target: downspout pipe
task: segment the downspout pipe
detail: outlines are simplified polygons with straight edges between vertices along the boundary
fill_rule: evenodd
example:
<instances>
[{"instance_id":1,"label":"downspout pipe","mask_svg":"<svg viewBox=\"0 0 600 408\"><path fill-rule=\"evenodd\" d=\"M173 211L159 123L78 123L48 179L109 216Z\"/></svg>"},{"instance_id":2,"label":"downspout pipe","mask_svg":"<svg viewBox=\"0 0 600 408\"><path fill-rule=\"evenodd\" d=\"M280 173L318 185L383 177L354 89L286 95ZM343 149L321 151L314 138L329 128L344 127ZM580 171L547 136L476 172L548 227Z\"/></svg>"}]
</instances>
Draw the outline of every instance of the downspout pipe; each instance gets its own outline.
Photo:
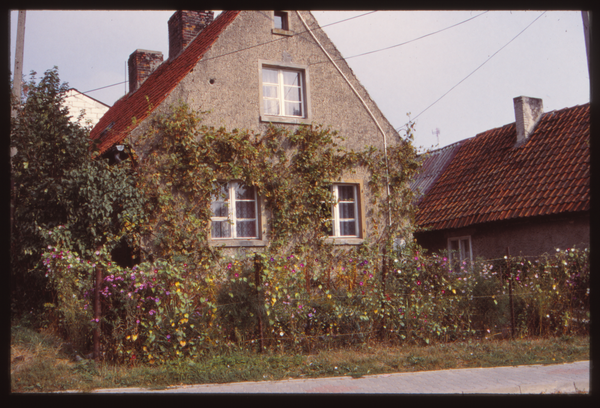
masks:
<instances>
[{"instance_id":1,"label":"downspout pipe","mask_svg":"<svg viewBox=\"0 0 600 408\"><path fill-rule=\"evenodd\" d=\"M391 227L392 223L391 216L390 191L389 184L389 169L387 153L387 138L386 134L373 113L356 89L330 55L325 49L321 43L316 37L313 32L308 26L305 20L302 16L299 11L296 11L297 14L308 32L330 61L336 68L358 98L376 125L383 137L384 151L384 155L386 171L386 188L387 194L388 216L388 227Z\"/></svg>"}]
</instances>

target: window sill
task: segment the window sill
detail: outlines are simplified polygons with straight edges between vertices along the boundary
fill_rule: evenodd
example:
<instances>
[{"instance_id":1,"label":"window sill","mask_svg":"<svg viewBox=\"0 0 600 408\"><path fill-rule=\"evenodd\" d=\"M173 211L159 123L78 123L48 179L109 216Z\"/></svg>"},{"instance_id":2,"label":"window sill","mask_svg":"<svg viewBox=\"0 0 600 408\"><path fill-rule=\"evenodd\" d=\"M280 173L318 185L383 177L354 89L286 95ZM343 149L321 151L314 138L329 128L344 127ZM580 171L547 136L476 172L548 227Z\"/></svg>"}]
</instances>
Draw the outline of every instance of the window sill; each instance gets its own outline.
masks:
<instances>
[{"instance_id":1,"label":"window sill","mask_svg":"<svg viewBox=\"0 0 600 408\"><path fill-rule=\"evenodd\" d=\"M272 30L272 34L282 35L287 36L293 36L294 34L292 31L280 29L273 28Z\"/></svg>"},{"instance_id":2,"label":"window sill","mask_svg":"<svg viewBox=\"0 0 600 408\"><path fill-rule=\"evenodd\" d=\"M260 115L260 122L278 123L299 124L305 124L309 125L311 123L309 118L293 117L278 116L266 115Z\"/></svg>"},{"instance_id":3,"label":"window sill","mask_svg":"<svg viewBox=\"0 0 600 408\"><path fill-rule=\"evenodd\" d=\"M335 245L358 245L363 244L364 240L363 238L351 237L346 238L342 237L338 237L334 238L326 238L326 242L331 243Z\"/></svg>"},{"instance_id":4,"label":"window sill","mask_svg":"<svg viewBox=\"0 0 600 408\"><path fill-rule=\"evenodd\" d=\"M267 245L267 240L260 240L256 239L252 240L236 239L228 239L218 240L209 240L209 244L210 246L231 248L229 247L263 247Z\"/></svg>"}]
</instances>

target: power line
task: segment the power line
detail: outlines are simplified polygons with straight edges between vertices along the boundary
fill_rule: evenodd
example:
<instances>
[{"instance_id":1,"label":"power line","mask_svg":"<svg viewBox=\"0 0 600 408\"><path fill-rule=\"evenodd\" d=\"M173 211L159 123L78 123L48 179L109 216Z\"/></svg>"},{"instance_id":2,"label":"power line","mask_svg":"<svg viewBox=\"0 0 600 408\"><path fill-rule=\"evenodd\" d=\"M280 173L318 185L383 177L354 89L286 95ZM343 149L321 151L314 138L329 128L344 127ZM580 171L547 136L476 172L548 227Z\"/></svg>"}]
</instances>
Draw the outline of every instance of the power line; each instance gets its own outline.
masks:
<instances>
[{"instance_id":1,"label":"power line","mask_svg":"<svg viewBox=\"0 0 600 408\"><path fill-rule=\"evenodd\" d=\"M106 88L122 84L127 82L129 81L124 81L117 83L94 89L88 91L82 92L84 94Z\"/></svg>"},{"instance_id":2,"label":"power line","mask_svg":"<svg viewBox=\"0 0 600 408\"><path fill-rule=\"evenodd\" d=\"M502 50L512 42L531 26L535 22L547 12L545 11L541 14L528 25L520 32L507 43L499 49L485 61L474 70L445 93L439 98L421 112L412 120L415 120L422 114L438 102L449 93L468 78L478 70L489 61Z\"/></svg>"},{"instance_id":3,"label":"power line","mask_svg":"<svg viewBox=\"0 0 600 408\"><path fill-rule=\"evenodd\" d=\"M382 51L405 45L410 43L447 30L465 23L489 12L490 11L486 11L468 19L428 34L412 39L408 41L383 48L351 56L338 59L337 60L354 58ZM254 45L246 48L235 50L229 53L219 55L209 59L216 59L228 55L254 48L282 40L284 38L278 38L280 39L272 40L267 42ZM351 17L331 23L319 26L320 29L365 16L375 13L376 11L372 11L360 15ZM121 82L84 92L83 94L106 88L119 85L128 82L128 81ZM306 33L315 30L307 30L294 34L294 36ZM324 63L328 61L322 61L320 62L309 64L312 65Z\"/></svg>"},{"instance_id":4,"label":"power line","mask_svg":"<svg viewBox=\"0 0 600 408\"><path fill-rule=\"evenodd\" d=\"M262 43L251 46L246 48L235 50L231 52L219 55L205 60L214 59L244 51L250 49L269 44L274 42L281 41L284 37ZM351 17L331 23L320 26L319 25L319 29L337 24L351 20L369 15L378 12L375 10L355 16ZM117 83L94 89L85 92L81 92L84 94L95 91L119 85L129 81L123 81L118 83ZM294 34L293 36L295 36L309 32L315 30L306 30Z\"/></svg>"},{"instance_id":5,"label":"power line","mask_svg":"<svg viewBox=\"0 0 600 408\"><path fill-rule=\"evenodd\" d=\"M447 27L431 33L429 33L402 43L397 44L383 48L347 57L341 58L345 60L358 57L374 53L383 51L397 47L405 45L410 43L427 37L444 31L457 26L463 24L480 16L489 12L490 11L486 11L482 13L468 19ZM314 65L326 62L328 61L322 61L315 63L309 65Z\"/></svg>"}]
</instances>

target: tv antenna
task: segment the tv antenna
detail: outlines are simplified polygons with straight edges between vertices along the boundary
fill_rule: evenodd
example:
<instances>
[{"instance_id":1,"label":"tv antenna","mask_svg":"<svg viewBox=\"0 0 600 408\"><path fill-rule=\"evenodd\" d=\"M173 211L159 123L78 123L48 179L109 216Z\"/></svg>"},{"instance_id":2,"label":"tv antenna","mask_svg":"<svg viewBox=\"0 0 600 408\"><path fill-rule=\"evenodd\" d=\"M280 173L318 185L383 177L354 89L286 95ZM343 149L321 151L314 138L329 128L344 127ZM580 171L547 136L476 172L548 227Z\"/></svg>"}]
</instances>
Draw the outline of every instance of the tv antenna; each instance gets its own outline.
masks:
<instances>
[{"instance_id":1,"label":"tv antenna","mask_svg":"<svg viewBox=\"0 0 600 408\"><path fill-rule=\"evenodd\" d=\"M438 147L439 145L439 136L440 132L439 128L437 128L431 132L433 133L431 134L435 134L436 135L437 145Z\"/></svg>"}]
</instances>

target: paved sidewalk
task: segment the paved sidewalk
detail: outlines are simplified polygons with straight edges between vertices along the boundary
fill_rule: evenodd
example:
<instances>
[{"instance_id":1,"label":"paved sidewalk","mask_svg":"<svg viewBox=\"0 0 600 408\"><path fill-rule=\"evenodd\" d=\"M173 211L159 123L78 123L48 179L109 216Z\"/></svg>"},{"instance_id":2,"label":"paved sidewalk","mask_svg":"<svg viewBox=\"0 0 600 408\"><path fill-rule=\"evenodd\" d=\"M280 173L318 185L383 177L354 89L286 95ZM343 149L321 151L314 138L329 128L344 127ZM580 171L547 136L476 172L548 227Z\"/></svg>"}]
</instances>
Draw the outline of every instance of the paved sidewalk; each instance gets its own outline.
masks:
<instances>
[{"instance_id":1,"label":"paved sidewalk","mask_svg":"<svg viewBox=\"0 0 600 408\"><path fill-rule=\"evenodd\" d=\"M342 393L377 394L537 394L589 392L590 366L588 360L574 363L555 365L539 365L486 368L474 368L392 374L372 375L359 378L345 377L336 377L312 379L294 379L279 381L246 382L222 384L210 384L179 386L156 390L133 388L103 389L93 391L97 393L207 393L229 394L236 393L251 394L268 393L273 394Z\"/></svg>"}]
</instances>

